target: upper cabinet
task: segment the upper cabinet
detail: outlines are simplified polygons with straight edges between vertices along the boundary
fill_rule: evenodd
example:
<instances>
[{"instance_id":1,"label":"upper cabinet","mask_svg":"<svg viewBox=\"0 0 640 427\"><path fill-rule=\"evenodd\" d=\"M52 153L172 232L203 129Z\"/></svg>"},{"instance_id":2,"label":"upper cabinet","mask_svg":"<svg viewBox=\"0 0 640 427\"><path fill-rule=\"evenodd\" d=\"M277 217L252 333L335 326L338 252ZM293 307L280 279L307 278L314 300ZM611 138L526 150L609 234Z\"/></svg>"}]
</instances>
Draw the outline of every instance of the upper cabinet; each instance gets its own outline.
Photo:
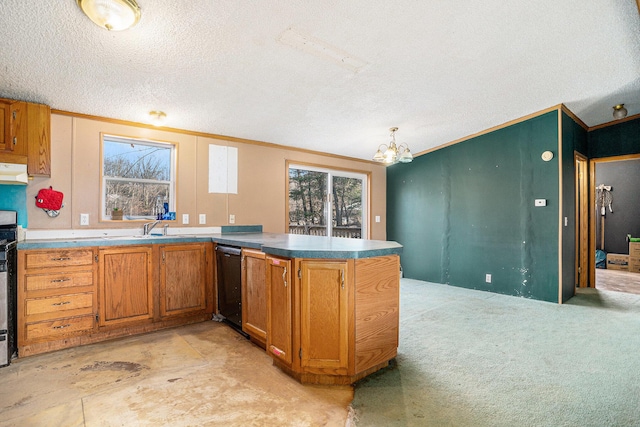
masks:
<instances>
[{"instance_id":1,"label":"upper cabinet","mask_svg":"<svg viewBox=\"0 0 640 427\"><path fill-rule=\"evenodd\" d=\"M24 102L5 99L0 99L0 155L9 154L13 154L17 156L26 155L26 149L22 135L23 111L26 107Z\"/></svg>"},{"instance_id":2,"label":"upper cabinet","mask_svg":"<svg viewBox=\"0 0 640 427\"><path fill-rule=\"evenodd\" d=\"M51 110L49 106L41 104L36 104L0 98L0 162L26 164L28 175L50 177L50 140L51 136L50 123Z\"/></svg>"}]
</instances>

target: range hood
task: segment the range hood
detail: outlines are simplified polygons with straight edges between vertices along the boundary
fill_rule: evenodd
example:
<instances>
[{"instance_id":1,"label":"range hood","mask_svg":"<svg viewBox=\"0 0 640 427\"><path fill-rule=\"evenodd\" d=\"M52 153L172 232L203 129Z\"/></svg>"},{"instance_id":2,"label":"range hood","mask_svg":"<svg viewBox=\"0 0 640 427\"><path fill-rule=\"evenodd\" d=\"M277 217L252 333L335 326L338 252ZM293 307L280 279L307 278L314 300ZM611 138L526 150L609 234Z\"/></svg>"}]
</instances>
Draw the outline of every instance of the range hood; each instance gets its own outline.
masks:
<instances>
[{"instance_id":1,"label":"range hood","mask_svg":"<svg viewBox=\"0 0 640 427\"><path fill-rule=\"evenodd\" d=\"M27 184L28 182L27 166L24 164L0 163L0 184Z\"/></svg>"}]
</instances>

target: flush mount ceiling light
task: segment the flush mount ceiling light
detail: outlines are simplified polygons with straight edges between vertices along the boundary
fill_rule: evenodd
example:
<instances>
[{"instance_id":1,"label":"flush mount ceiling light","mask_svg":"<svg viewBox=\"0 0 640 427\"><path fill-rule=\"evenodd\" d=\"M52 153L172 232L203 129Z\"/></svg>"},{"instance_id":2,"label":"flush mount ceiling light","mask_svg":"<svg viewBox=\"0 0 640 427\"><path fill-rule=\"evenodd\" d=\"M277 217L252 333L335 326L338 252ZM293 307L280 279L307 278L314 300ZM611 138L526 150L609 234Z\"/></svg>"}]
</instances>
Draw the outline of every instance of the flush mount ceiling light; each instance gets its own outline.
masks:
<instances>
[{"instance_id":1,"label":"flush mount ceiling light","mask_svg":"<svg viewBox=\"0 0 640 427\"><path fill-rule=\"evenodd\" d=\"M135 0L76 0L78 5L85 14L97 25L110 31L121 31L133 27L139 20L141 15L141 11Z\"/></svg>"},{"instance_id":2,"label":"flush mount ceiling light","mask_svg":"<svg viewBox=\"0 0 640 427\"><path fill-rule=\"evenodd\" d=\"M154 111L156 110L148 112L151 119L151 123L156 126L160 126L165 123L164 122L166 118L166 114L162 111Z\"/></svg>"},{"instance_id":3,"label":"flush mount ceiling light","mask_svg":"<svg viewBox=\"0 0 640 427\"><path fill-rule=\"evenodd\" d=\"M395 132L399 129L396 127L390 128L391 136L391 140L388 145L382 143L379 147L373 158L374 161L381 162L387 164L394 164L399 162L404 163L408 163L412 161L413 157L407 145L403 143L399 145L396 144L395 137Z\"/></svg>"},{"instance_id":4,"label":"flush mount ceiling light","mask_svg":"<svg viewBox=\"0 0 640 427\"><path fill-rule=\"evenodd\" d=\"M624 118L627 116L627 110L624 106L624 104L618 104L613 107L613 118L617 120Z\"/></svg>"}]
</instances>

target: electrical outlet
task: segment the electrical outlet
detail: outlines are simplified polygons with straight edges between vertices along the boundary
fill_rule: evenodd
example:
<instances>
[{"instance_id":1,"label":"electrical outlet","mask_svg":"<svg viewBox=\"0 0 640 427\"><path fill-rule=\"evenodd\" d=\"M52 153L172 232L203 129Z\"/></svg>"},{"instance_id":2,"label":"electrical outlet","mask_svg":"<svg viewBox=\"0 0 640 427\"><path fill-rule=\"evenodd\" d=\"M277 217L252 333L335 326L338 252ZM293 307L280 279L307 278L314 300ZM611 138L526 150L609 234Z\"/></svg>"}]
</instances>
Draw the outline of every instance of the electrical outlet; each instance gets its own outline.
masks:
<instances>
[{"instance_id":1,"label":"electrical outlet","mask_svg":"<svg viewBox=\"0 0 640 427\"><path fill-rule=\"evenodd\" d=\"M199 224L206 224L206 214L199 214Z\"/></svg>"},{"instance_id":2,"label":"electrical outlet","mask_svg":"<svg viewBox=\"0 0 640 427\"><path fill-rule=\"evenodd\" d=\"M543 207L547 205L547 200L545 199L535 199L535 203L534 203L536 207Z\"/></svg>"},{"instance_id":3,"label":"electrical outlet","mask_svg":"<svg viewBox=\"0 0 640 427\"><path fill-rule=\"evenodd\" d=\"M87 213L81 213L80 216L80 225L83 226L88 226L89 224L89 214Z\"/></svg>"},{"instance_id":4,"label":"electrical outlet","mask_svg":"<svg viewBox=\"0 0 640 427\"><path fill-rule=\"evenodd\" d=\"M183 214L182 217L182 224L189 224L189 214Z\"/></svg>"},{"instance_id":5,"label":"electrical outlet","mask_svg":"<svg viewBox=\"0 0 640 427\"><path fill-rule=\"evenodd\" d=\"M486 283L491 283L492 281L492 275L490 274L486 274L485 279Z\"/></svg>"},{"instance_id":6,"label":"electrical outlet","mask_svg":"<svg viewBox=\"0 0 640 427\"><path fill-rule=\"evenodd\" d=\"M235 224L235 215L231 214L229 216L229 223L231 224Z\"/></svg>"}]
</instances>

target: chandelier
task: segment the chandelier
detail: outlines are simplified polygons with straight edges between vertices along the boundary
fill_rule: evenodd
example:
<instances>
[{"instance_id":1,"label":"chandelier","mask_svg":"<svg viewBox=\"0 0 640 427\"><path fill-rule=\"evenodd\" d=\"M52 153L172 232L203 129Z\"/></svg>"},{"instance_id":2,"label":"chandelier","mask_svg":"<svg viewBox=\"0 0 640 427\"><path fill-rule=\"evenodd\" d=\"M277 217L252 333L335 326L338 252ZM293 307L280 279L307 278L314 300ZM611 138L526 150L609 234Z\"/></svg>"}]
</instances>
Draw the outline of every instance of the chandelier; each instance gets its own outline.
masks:
<instances>
[{"instance_id":1,"label":"chandelier","mask_svg":"<svg viewBox=\"0 0 640 427\"><path fill-rule=\"evenodd\" d=\"M395 132L399 129L393 126L390 130L391 140L388 145L382 143L379 147L373 158L374 161L389 164L394 164L399 162L404 163L408 163L412 161L413 157L407 145L403 143L399 145L396 144L395 137Z\"/></svg>"}]
</instances>

